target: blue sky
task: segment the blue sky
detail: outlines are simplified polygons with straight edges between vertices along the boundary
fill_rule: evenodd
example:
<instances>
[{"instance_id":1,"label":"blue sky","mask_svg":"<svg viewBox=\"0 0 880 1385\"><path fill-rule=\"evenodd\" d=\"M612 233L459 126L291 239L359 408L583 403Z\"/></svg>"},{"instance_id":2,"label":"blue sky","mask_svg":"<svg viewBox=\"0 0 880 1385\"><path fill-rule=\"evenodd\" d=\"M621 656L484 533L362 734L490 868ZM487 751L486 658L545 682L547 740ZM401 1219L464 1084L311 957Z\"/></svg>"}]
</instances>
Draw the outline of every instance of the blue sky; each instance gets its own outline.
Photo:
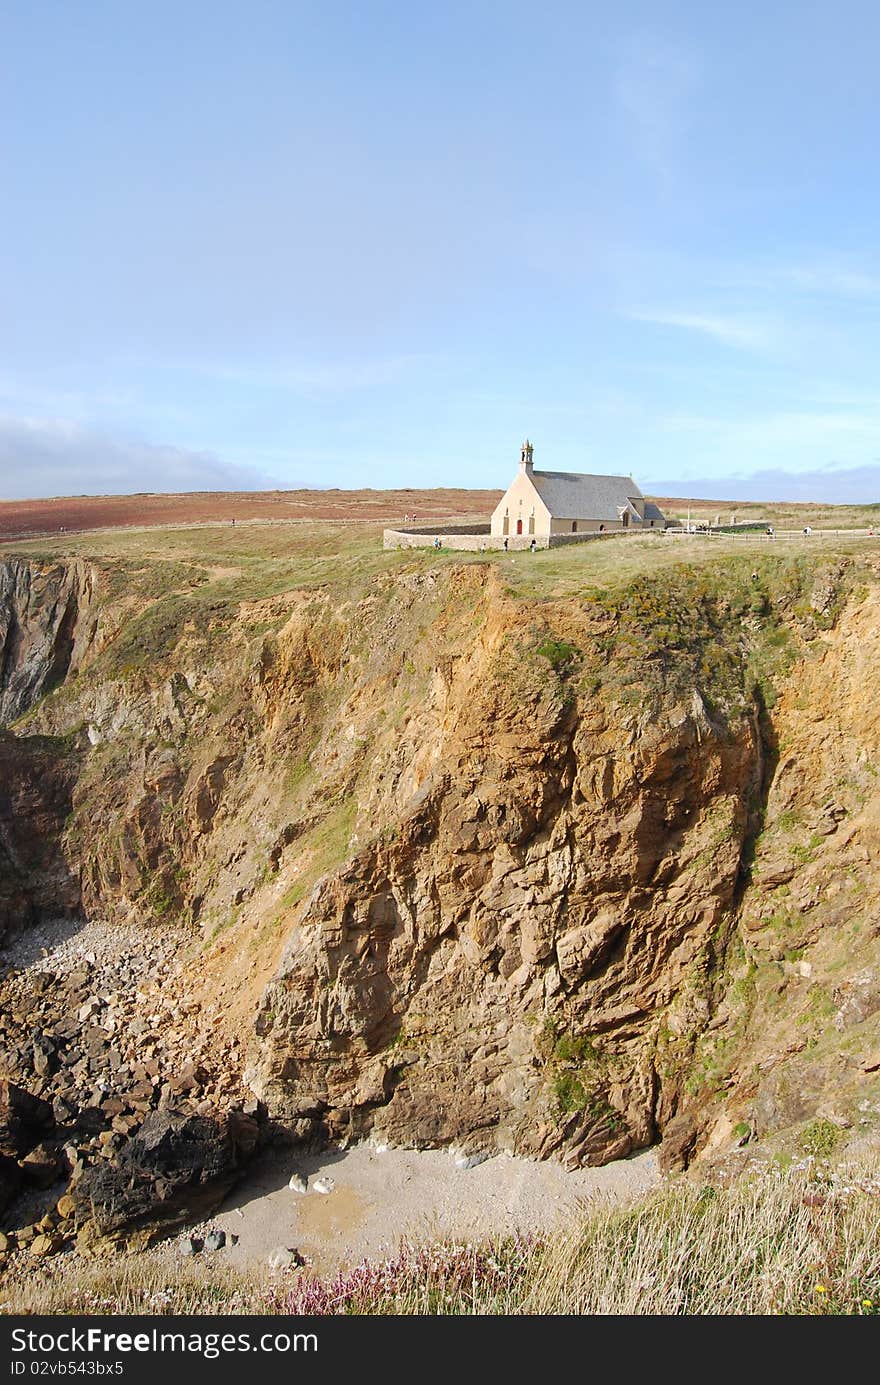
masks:
<instances>
[{"instance_id":1,"label":"blue sky","mask_svg":"<svg viewBox=\"0 0 880 1385\"><path fill-rule=\"evenodd\" d=\"M0 2L0 496L255 486L506 485L525 433L534 441L536 467L631 472L646 489L697 494L813 494L816 498L880 500L880 185L876 177L878 7L867 3L546 3L441 3L149 0L151 4Z\"/></svg>"}]
</instances>

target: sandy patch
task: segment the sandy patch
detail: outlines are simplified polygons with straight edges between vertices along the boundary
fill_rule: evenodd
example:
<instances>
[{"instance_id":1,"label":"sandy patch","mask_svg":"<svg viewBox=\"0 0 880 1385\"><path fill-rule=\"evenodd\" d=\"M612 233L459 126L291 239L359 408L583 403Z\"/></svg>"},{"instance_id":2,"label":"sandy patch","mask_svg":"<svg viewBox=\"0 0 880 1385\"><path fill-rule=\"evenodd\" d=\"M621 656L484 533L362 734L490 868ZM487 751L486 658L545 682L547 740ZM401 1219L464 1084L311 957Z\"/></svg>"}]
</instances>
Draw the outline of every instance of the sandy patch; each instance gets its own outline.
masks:
<instances>
[{"instance_id":1,"label":"sandy patch","mask_svg":"<svg viewBox=\"0 0 880 1385\"><path fill-rule=\"evenodd\" d=\"M447 1238L482 1240L511 1233L546 1231L569 1219L587 1204L629 1200L649 1190L658 1180L656 1157L652 1150L601 1168L566 1172L560 1165L501 1155L469 1169L457 1167L450 1151L381 1150L367 1143L344 1151L303 1158L292 1152L268 1152L209 1224L225 1230L229 1244L220 1254L227 1263L241 1268L266 1263L274 1250L296 1249L321 1274L369 1258L382 1258L396 1251L402 1238L418 1242ZM294 1172L308 1180L308 1193L292 1192L287 1183ZM331 1180L331 1192L313 1191L315 1180ZM203 1235L208 1225L191 1233Z\"/></svg>"}]
</instances>

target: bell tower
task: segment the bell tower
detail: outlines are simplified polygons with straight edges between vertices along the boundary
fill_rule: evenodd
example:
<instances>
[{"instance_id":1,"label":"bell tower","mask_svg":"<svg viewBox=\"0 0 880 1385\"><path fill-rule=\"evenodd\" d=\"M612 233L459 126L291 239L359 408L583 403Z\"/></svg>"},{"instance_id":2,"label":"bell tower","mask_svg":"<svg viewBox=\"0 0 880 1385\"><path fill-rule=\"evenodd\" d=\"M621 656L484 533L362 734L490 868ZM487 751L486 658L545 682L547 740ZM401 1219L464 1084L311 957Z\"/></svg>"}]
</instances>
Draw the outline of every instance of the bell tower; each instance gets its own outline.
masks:
<instances>
[{"instance_id":1,"label":"bell tower","mask_svg":"<svg viewBox=\"0 0 880 1385\"><path fill-rule=\"evenodd\" d=\"M529 475L533 469L533 446L527 438L521 447L520 470Z\"/></svg>"}]
</instances>

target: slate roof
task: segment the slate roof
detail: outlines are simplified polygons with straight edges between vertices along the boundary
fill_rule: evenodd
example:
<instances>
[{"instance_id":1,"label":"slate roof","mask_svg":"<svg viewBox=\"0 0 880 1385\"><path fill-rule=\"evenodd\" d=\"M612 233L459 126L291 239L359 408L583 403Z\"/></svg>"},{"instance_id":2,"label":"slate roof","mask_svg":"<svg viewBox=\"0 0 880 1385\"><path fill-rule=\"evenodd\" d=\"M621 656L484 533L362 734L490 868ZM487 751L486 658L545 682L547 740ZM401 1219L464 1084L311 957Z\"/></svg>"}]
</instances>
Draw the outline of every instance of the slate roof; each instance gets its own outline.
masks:
<instances>
[{"instance_id":1,"label":"slate roof","mask_svg":"<svg viewBox=\"0 0 880 1385\"><path fill-rule=\"evenodd\" d=\"M645 506L645 521L648 526L653 519L655 524L665 524L666 522L664 514L654 502L646 501Z\"/></svg>"},{"instance_id":2,"label":"slate roof","mask_svg":"<svg viewBox=\"0 0 880 1385\"><path fill-rule=\"evenodd\" d=\"M622 510L629 508L629 497L640 498L642 493L631 477L555 472L534 470L530 474L531 481L551 515L561 518L619 522Z\"/></svg>"}]
</instances>

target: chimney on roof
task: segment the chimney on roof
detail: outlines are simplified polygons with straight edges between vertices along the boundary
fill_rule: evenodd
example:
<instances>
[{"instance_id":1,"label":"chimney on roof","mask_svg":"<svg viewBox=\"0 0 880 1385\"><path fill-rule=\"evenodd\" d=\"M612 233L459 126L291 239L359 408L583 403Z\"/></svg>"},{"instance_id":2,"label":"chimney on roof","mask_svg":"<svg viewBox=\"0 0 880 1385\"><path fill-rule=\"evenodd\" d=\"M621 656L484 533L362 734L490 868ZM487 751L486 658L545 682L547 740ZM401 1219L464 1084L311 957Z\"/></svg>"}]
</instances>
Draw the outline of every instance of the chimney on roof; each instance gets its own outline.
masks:
<instances>
[{"instance_id":1,"label":"chimney on roof","mask_svg":"<svg viewBox=\"0 0 880 1385\"><path fill-rule=\"evenodd\" d=\"M521 452L520 469L529 475L533 471L533 446L527 438L521 447Z\"/></svg>"}]
</instances>

